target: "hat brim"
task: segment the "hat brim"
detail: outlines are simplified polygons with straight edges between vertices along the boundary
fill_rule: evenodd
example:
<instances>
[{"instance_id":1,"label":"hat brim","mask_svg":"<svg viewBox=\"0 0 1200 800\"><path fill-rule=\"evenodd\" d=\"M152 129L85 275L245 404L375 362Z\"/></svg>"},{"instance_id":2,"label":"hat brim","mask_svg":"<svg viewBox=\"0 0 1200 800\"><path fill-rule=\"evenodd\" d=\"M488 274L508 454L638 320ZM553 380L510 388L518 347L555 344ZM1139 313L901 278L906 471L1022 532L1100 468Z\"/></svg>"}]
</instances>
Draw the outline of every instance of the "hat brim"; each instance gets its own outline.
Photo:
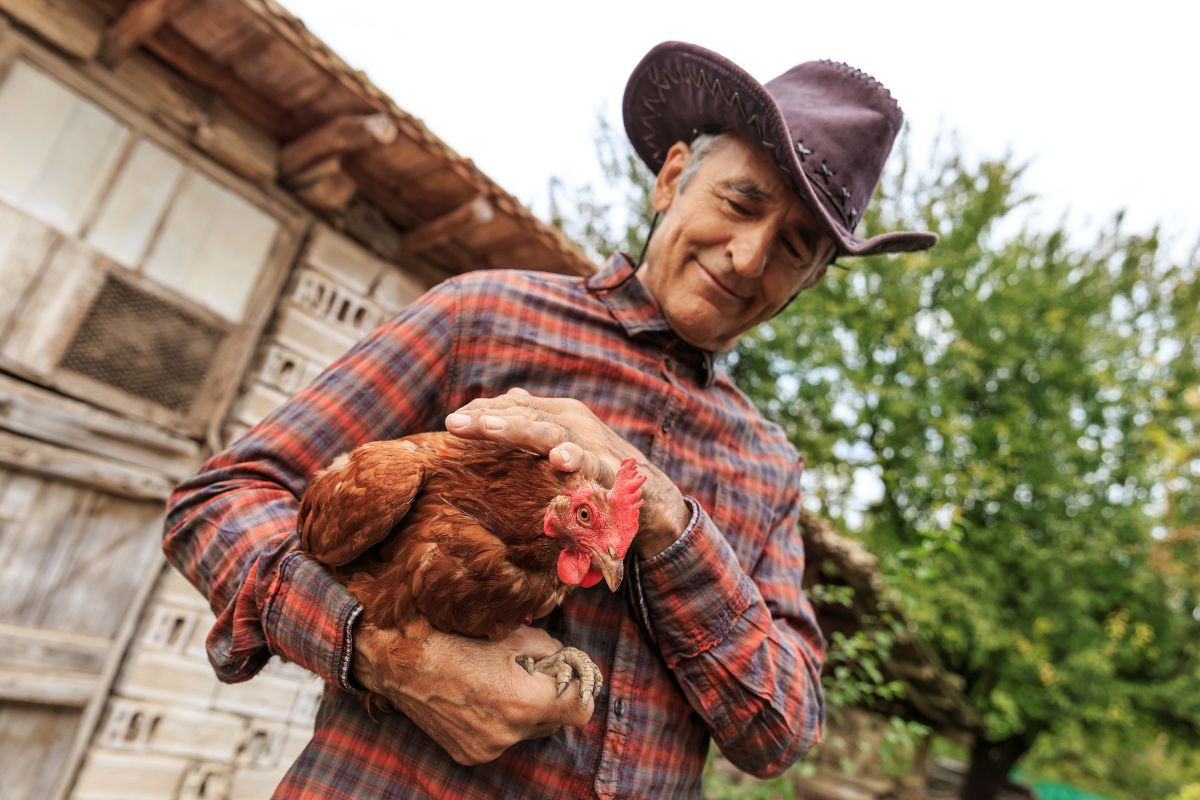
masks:
<instances>
[{"instance_id":1,"label":"hat brim","mask_svg":"<svg viewBox=\"0 0 1200 800\"><path fill-rule=\"evenodd\" d=\"M782 110L764 86L734 63L712 51L683 42L666 42L652 49L634 69L627 84L623 102L623 114L626 131L639 157L657 175L669 149L676 141L690 142L701 133L735 133L758 147L770 157L797 194L816 212L818 221L835 242L840 254L857 256L926 250L936 244L938 237L932 232L892 231L861 240L821 200L821 191L804 173Z\"/></svg>"}]
</instances>

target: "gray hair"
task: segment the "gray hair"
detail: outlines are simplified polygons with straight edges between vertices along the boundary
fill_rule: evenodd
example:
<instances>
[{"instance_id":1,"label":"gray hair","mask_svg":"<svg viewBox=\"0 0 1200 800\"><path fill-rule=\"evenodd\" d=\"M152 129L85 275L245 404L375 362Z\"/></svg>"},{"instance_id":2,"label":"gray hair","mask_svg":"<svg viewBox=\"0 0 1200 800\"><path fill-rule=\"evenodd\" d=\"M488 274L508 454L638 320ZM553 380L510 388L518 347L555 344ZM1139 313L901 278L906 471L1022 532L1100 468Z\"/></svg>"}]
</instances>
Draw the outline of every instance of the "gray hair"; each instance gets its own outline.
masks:
<instances>
[{"instance_id":1,"label":"gray hair","mask_svg":"<svg viewBox=\"0 0 1200 800\"><path fill-rule=\"evenodd\" d=\"M682 192L698 170L701 163L717 143L731 134L725 133L701 133L694 138L689 145L690 157L680 176L679 183L679 191Z\"/></svg>"}]
</instances>

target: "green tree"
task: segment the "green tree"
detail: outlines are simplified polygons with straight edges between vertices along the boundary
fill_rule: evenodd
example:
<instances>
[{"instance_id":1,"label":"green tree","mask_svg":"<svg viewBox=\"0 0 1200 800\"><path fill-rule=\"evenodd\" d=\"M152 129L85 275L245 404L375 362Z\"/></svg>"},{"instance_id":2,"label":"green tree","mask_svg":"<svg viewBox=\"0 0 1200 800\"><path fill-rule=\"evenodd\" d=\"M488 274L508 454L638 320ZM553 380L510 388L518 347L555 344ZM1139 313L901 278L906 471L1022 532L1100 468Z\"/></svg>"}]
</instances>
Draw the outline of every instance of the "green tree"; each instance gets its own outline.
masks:
<instances>
[{"instance_id":1,"label":"green tree","mask_svg":"<svg viewBox=\"0 0 1200 800\"><path fill-rule=\"evenodd\" d=\"M1039 738L1080 732L1143 748L1162 730L1180 747L1200 740L1200 629L1195 528L1200 487L1198 282L1196 254L1182 264L1169 263L1156 236L1126 233L1118 216L1093 242L1073 244L1062 224L1047 232L1018 226L1020 169L1003 160L970 165L952 154L917 176L904 164L887 178L880 202L865 222L868 231L918 226L942 233L942 243L931 253L861 259L838 271L741 344L732 365L739 382L816 464L816 495L834 518L856 510L865 474L879 484L878 500L861 512L861 536L882 559L889 582L903 594L910 614L948 667L966 678L968 695L986 719L987 735L974 744L964 797L987 798Z\"/></svg>"}]
</instances>

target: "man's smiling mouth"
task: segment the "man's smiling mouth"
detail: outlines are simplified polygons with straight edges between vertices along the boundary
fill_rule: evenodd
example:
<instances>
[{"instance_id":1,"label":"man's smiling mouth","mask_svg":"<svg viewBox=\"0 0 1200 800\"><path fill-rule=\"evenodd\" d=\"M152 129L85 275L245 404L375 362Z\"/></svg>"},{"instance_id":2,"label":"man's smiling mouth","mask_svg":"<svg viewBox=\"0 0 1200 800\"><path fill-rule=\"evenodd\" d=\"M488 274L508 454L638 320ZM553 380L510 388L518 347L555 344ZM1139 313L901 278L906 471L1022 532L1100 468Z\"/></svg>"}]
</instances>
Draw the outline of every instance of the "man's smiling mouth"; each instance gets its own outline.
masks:
<instances>
[{"instance_id":1,"label":"man's smiling mouth","mask_svg":"<svg viewBox=\"0 0 1200 800\"><path fill-rule=\"evenodd\" d=\"M722 282L713 272L704 266L698 259L694 259L698 267L705 277L722 293L733 299L743 302L751 299L735 291Z\"/></svg>"}]
</instances>

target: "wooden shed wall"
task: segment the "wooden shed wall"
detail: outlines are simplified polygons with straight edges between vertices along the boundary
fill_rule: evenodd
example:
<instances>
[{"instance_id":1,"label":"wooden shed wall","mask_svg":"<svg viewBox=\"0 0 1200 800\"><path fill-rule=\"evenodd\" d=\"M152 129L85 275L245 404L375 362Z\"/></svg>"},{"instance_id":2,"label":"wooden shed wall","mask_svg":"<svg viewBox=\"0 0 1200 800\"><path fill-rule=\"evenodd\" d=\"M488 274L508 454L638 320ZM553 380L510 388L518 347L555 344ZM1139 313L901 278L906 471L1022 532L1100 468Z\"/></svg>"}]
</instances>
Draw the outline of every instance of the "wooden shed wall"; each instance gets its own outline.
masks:
<instances>
[{"instance_id":1,"label":"wooden shed wall","mask_svg":"<svg viewBox=\"0 0 1200 800\"><path fill-rule=\"evenodd\" d=\"M202 646L213 616L203 597L164 564L159 549L163 501L172 486L196 468L204 453L236 437L383 320L429 288L429 270L415 263L387 263L331 228L271 182L251 180L162 120L165 114L178 116L185 95L163 67L140 60L140 84L171 88L169 109L158 92L133 92L116 73L73 61L6 22L0 12L0 377L0 621L0 766L6 798L246 798L267 796L308 737L322 685L306 671L274 661L252 684L229 686L215 681ZM209 333L211 346L190 358L198 365L183 388L168 374L148 383L137 378L174 362L161 345L175 337L185 357L197 331ZM254 130L223 110L229 129Z\"/></svg>"}]
</instances>

